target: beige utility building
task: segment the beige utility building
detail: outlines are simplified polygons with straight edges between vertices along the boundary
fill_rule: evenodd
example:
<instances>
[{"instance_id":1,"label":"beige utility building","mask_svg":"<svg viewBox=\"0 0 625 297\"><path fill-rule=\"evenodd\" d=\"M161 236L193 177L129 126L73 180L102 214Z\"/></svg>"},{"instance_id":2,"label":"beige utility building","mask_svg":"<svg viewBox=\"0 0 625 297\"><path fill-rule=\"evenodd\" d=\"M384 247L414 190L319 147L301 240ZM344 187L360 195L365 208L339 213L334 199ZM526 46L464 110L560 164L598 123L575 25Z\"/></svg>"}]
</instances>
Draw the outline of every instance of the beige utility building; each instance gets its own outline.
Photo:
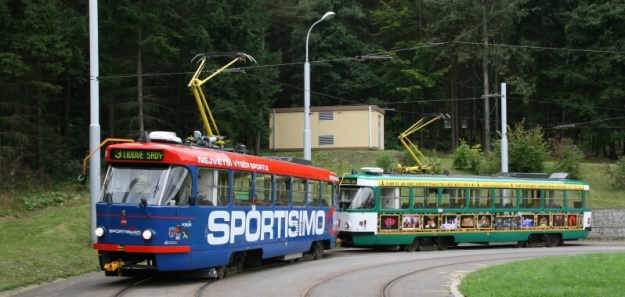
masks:
<instances>
[{"instance_id":1,"label":"beige utility building","mask_svg":"<svg viewBox=\"0 0 625 297\"><path fill-rule=\"evenodd\" d=\"M374 105L360 105L358 106L332 106L310 107L311 150L360 149L384 150L384 109ZM304 141L304 107L300 108L278 108L272 109L269 121L271 131L269 149L276 151L289 151L302 150Z\"/></svg>"}]
</instances>

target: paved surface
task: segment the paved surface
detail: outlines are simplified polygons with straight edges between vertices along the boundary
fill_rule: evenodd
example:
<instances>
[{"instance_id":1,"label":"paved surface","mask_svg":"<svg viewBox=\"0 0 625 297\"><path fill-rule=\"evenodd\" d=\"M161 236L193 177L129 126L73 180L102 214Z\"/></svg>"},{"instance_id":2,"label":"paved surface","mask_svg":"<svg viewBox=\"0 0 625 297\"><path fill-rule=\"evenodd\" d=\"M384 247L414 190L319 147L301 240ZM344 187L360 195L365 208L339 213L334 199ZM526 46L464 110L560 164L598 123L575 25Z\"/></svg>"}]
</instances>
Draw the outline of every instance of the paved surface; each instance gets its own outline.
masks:
<instances>
[{"instance_id":1,"label":"paved surface","mask_svg":"<svg viewBox=\"0 0 625 297\"><path fill-rule=\"evenodd\" d=\"M491 247L480 245L466 246L446 251L408 252L371 250L367 249L337 249L326 252L322 260L302 260L295 263L284 263L257 268L219 280L204 289L202 296L252 296L256 297L293 296L419 296L437 297L462 296L454 289L464 274L486 266L538 257L601 252L625 252L625 242L608 242L580 241L554 248L529 248L515 249L509 246ZM41 296L45 297L60 296L115 296L141 279L131 278L105 277L101 272L59 281L19 292L5 293L0 296L15 296L24 297ZM167 296L196 296L197 292L207 283L206 279L184 279L153 279L140 284L125 292L122 296L148 296L152 297Z\"/></svg>"}]
</instances>

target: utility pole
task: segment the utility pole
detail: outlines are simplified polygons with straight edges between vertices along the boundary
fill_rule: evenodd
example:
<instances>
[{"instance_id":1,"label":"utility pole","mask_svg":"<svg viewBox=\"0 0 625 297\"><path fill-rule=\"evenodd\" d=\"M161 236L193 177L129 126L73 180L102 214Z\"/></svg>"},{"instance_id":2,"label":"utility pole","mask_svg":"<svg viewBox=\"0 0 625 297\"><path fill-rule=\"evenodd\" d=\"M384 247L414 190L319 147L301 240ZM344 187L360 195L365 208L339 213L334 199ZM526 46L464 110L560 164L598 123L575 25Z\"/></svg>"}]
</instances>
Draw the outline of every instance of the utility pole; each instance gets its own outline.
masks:
<instances>
[{"instance_id":1,"label":"utility pole","mask_svg":"<svg viewBox=\"0 0 625 297\"><path fill-rule=\"evenodd\" d=\"M483 29L484 46L483 57L483 71L484 93L484 122L483 145L483 150L485 154L490 154L491 150L490 145L491 147L490 137L491 133L490 129L489 98L489 90L488 67L488 61L487 54L488 46L487 23L487 15L486 13L487 5L485 0L483 0L483 21L482 25Z\"/></svg>"}]
</instances>

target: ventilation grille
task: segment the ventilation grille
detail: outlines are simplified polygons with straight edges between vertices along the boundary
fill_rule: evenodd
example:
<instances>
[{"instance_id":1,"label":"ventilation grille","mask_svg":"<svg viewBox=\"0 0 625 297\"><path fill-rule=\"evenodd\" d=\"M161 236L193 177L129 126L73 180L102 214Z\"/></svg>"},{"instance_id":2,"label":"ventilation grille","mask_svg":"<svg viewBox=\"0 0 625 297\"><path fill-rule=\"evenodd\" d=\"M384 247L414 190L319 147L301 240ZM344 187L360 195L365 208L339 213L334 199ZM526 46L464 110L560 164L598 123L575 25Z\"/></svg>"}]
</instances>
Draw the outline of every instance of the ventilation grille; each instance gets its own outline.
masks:
<instances>
[{"instance_id":1,"label":"ventilation grille","mask_svg":"<svg viewBox=\"0 0 625 297\"><path fill-rule=\"evenodd\" d=\"M334 136L332 135L320 135L319 138L319 145L333 145L334 143Z\"/></svg>"},{"instance_id":2,"label":"ventilation grille","mask_svg":"<svg viewBox=\"0 0 625 297\"><path fill-rule=\"evenodd\" d=\"M333 119L334 112L330 111L321 111L323 112L319 112L319 121L332 121Z\"/></svg>"}]
</instances>

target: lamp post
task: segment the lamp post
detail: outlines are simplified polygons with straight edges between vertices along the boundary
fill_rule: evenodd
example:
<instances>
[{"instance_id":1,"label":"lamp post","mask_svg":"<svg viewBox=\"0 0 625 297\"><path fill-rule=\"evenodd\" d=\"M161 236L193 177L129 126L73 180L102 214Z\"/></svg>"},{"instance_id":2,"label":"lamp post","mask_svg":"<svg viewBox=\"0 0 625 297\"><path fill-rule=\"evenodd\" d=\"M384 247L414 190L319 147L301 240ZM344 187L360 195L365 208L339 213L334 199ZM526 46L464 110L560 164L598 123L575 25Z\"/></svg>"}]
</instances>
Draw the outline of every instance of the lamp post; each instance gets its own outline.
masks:
<instances>
[{"instance_id":1,"label":"lamp post","mask_svg":"<svg viewBox=\"0 0 625 297\"><path fill-rule=\"evenodd\" d=\"M304 69L304 135L304 159L310 161L311 159L311 141L310 118L309 119L310 112L310 65L308 59L308 44L310 33L313 27L320 22L326 19L332 18L335 14L334 12L330 11L323 15L323 17L314 23L312 25L308 31L306 38L306 51Z\"/></svg>"}]
</instances>

